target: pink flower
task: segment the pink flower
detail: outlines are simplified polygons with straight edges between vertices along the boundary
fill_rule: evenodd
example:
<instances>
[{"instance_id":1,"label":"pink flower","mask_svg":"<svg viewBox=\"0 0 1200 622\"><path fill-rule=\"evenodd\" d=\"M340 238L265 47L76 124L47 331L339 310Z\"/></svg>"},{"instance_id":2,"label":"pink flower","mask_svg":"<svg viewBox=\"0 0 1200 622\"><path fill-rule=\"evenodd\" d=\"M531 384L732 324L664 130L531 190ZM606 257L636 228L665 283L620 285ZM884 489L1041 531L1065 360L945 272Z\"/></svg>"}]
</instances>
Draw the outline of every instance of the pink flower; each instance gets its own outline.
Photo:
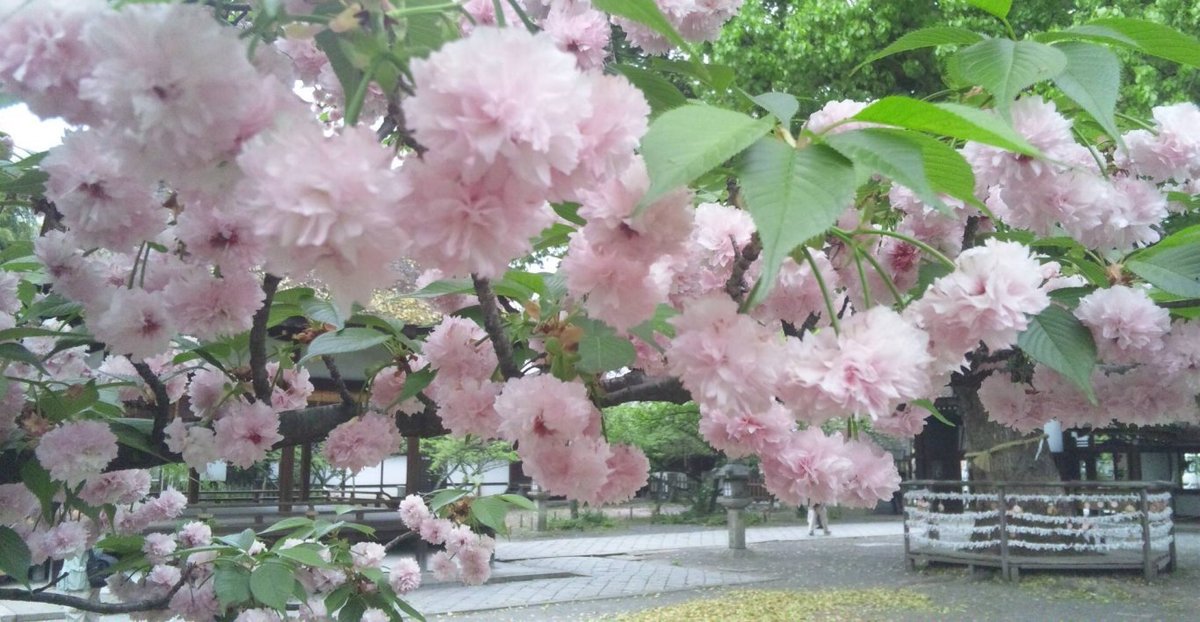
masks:
<instances>
[{"instance_id":1,"label":"pink flower","mask_svg":"<svg viewBox=\"0 0 1200 622\"><path fill-rule=\"evenodd\" d=\"M420 496L416 495L408 495L401 502L399 506L399 512L403 523L411 529L419 529L422 524L431 518L432 514Z\"/></svg>"},{"instance_id":2,"label":"pink flower","mask_svg":"<svg viewBox=\"0 0 1200 622\"><path fill-rule=\"evenodd\" d=\"M1168 311L1154 304L1144 290L1118 285L1098 290L1080 300L1074 314L1090 329L1095 340L1099 357L1107 363L1127 363L1146 362L1164 347L1164 338L1170 329L1170 317Z\"/></svg>"},{"instance_id":3,"label":"pink flower","mask_svg":"<svg viewBox=\"0 0 1200 622\"><path fill-rule=\"evenodd\" d=\"M187 620L197 621L202 620L208 620L222 613L224 609L216 597L213 581L206 581L198 585L185 584L171 599L167 606L169 611Z\"/></svg>"},{"instance_id":4,"label":"pink flower","mask_svg":"<svg viewBox=\"0 0 1200 622\"><path fill-rule=\"evenodd\" d=\"M497 438L500 434L501 419L495 408L496 397L500 394L502 385L491 381L464 378L455 382L449 379L431 384L426 393L439 405L437 413L443 424L453 435L460 437L471 435L487 438Z\"/></svg>"},{"instance_id":5,"label":"pink flower","mask_svg":"<svg viewBox=\"0 0 1200 622\"><path fill-rule=\"evenodd\" d=\"M176 335L176 324L163 297L142 289L118 289L112 293L111 303L107 310L90 324L96 338L107 344L113 353L126 354L136 362L160 353L170 348L170 340Z\"/></svg>"},{"instance_id":6,"label":"pink flower","mask_svg":"<svg viewBox=\"0 0 1200 622\"><path fill-rule=\"evenodd\" d=\"M929 415L928 411L912 405L903 406L903 408L898 408L890 415L876 418L872 423L873 430L882 434L899 438L912 438L919 434L924 427Z\"/></svg>"},{"instance_id":7,"label":"pink flower","mask_svg":"<svg viewBox=\"0 0 1200 622\"><path fill-rule=\"evenodd\" d=\"M737 313L737 304L726 295L709 295L696 301L670 321L677 329L667 353L671 372L679 377L698 403L710 408L748 412L764 411L770 407L782 360L782 350L774 334L751 318Z\"/></svg>"},{"instance_id":8,"label":"pink flower","mask_svg":"<svg viewBox=\"0 0 1200 622\"><path fill-rule=\"evenodd\" d=\"M657 5L667 19L685 39L695 42L716 40L722 26L735 15L742 4L744 0L656 0ZM666 54L675 47L664 37L653 30L636 22L623 18L613 16L612 21L622 28L630 42L649 54L658 55Z\"/></svg>"},{"instance_id":9,"label":"pink flower","mask_svg":"<svg viewBox=\"0 0 1200 622\"><path fill-rule=\"evenodd\" d=\"M580 123L582 138L579 167L569 176L556 169L553 173L555 180L550 199L555 201L566 200L578 201L583 194L591 188L621 174L636 163L635 151L648 128L650 108L642 92L623 77L591 72L585 76L591 85L591 114Z\"/></svg>"},{"instance_id":10,"label":"pink flower","mask_svg":"<svg viewBox=\"0 0 1200 622\"><path fill-rule=\"evenodd\" d=\"M447 535L445 541L446 551L453 555L456 554L461 550L474 545L478 542L479 536L473 532L469 526L460 524L454 527Z\"/></svg>"},{"instance_id":11,"label":"pink flower","mask_svg":"<svg viewBox=\"0 0 1200 622\"><path fill-rule=\"evenodd\" d=\"M1001 242L990 238L984 245L966 250L955 260L955 270L950 274L935 280L920 300L910 306L905 313L931 334L933 352L941 369L958 367L965 353L974 349L981 340L994 351L1015 345L1018 334L1028 326L1029 317L1038 314L1049 305L1049 298L1043 285L1047 275L1027 247L1015 242Z\"/></svg>"},{"instance_id":12,"label":"pink flower","mask_svg":"<svg viewBox=\"0 0 1200 622\"><path fill-rule=\"evenodd\" d=\"M144 5L126 5L121 11L107 12L87 26L85 37L97 62L90 75L80 81L80 97L91 102L115 124L125 130L123 134L153 180L156 172L192 173L233 153L242 141L260 129L272 117L269 104L279 97L284 86L270 78L261 77L248 60L245 45L234 28L222 27L204 7L181 5Z\"/></svg>"},{"instance_id":13,"label":"pink flower","mask_svg":"<svg viewBox=\"0 0 1200 622\"><path fill-rule=\"evenodd\" d=\"M899 403L927 396L931 390L931 357L928 352L930 336L887 307L874 307L865 312L856 314L842 321L840 335L828 329L807 336L804 341L790 347L789 363L779 388L781 399L810 422L858 412L876 417L889 415Z\"/></svg>"},{"instance_id":14,"label":"pink flower","mask_svg":"<svg viewBox=\"0 0 1200 622\"><path fill-rule=\"evenodd\" d=\"M1062 162L1083 162L1083 158L1091 159L1089 152L1076 143L1071 132L1071 122L1058 112L1054 104L1044 100L1039 96L1021 98L1010 106L1013 128L1032 145L1041 151L1047 159L1037 159L979 143L969 142L964 146L962 153L974 170L979 188L1029 179L1055 169L1050 160Z\"/></svg>"},{"instance_id":15,"label":"pink flower","mask_svg":"<svg viewBox=\"0 0 1200 622\"><path fill-rule=\"evenodd\" d=\"M419 587L421 583L421 570L415 559L406 557L401 559L391 567L389 575L389 584L398 595L404 595L410 593Z\"/></svg>"},{"instance_id":16,"label":"pink flower","mask_svg":"<svg viewBox=\"0 0 1200 622\"><path fill-rule=\"evenodd\" d=\"M45 267L54 291L72 300L79 302L89 309L98 309L102 311L107 305L107 299L110 293L104 284L102 275L95 265L82 257L78 244L70 234L58 231L50 231L36 239L34 243L35 255Z\"/></svg>"},{"instance_id":17,"label":"pink flower","mask_svg":"<svg viewBox=\"0 0 1200 622\"><path fill-rule=\"evenodd\" d=\"M230 412L215 423L216 440L218 448L224 458L232 464L241 468L246 468L263 459L275 443L284 438L278 433L279 421L278 414L268 405L258 402L252 404L236 403L231 406Z\"/></svg>"},{"instance_id":18,"label":"pink flower","mask_svg":"<svg viewBox=\"0 0 1200 622\"><path fill-rule=\"evenodd\" d=\"M454 528L454 523L447 519L430 518L425 520L420 524L419 533L421 539L431 544L438 545L443 544L451 532Z\"/></svg>"},{"instance_id":19,"label":"pink flower","mask_svg":"<svg viewBox=\"0 0 1200 622\"><path fill-rule=\"evenodd\" d=\"M524 443L536 441L567 442L583 436L585 432L600 415L589 399L584 385L577 382L565 382L548 375L534 375L508 380L495 403L495 408L501 419L499 431L503 439Z\"/></svg>"},{"instance_id":20,"label":"pink flower","mask_svg":"<svg viewBox=\"0 0 1200 622\"><path fill-rule=\"evenodd\" d=\"M154 588L150 591L162 596L166 594L181 580L182 572L178 567L165 565L161 563L157 563L146 576L146 586Z\"/></svg>"},{"instance_id":21,"label":"pink flower","mask_svg":"<svg viewBox=\"0 0 1200 622\"><path fill-rule=\"evenodd\" d=\"M674 274L675 280L672 286L672 301L678 309L688 299L700 297L708 293L722 290L730 276L735 256L735 245L738 250L745 248L755 231L753 220L746 211L714 203L701 203L694 212L694 228L686 249L679 259L680 265Z\"/></svg>"},{"instance_id":22,"label":"pink flower","mask_svg":"<svg viewBox=\"0 0 1200 622\"><path fill-rule=\"evenodd\" d=\"M361 622L388 622L392 618L384 611L377 608L368 608L361 615Z\"/></svg>"},{"instance_id":23,"label":"pink flower","mask_svg":"<svg viewBox=\"0 0 1200 622\"><path fill-rule=\"evenodd\" d=\"M271 397L272 407L278 412L301 409L307 406L309 397L316 389L310 380L310 373L306 367L296 365L279 371L280 362L275 361L267 363L266 368L268 376L275 379Z\"/></svg>"},{"instance_id":24,"label":"pink flower","mask_svg":"<svg viewBox=\"0 0 1200 622\"><path fill-rule=\"evenodd\" d=\"M79 421L66 423L43 435L39 441L35 453L39 461L49 472L53 479L62 481L72 487L101 472L117 455L117 438L104 423L96 421Z\"/></svg>"},{"instance_id":25,"label":"pink flower","mask_svg":"<svg viewBox=\"0 0 1200 622\"><path fill-rule=\"evenodd\" d=\"M714 448L723 452L732 459L755 454L768 453L773 446L786 441L795 426L795 421L787 409L776 402L763 412L728 412L702 407L702 417L700 421L700 433Z\"/></svg>"},{"instance_id":26,"label":"pink flower","mask_svg":"<svg viewBox=\"0 0 1200 622\"><path fill-rule=\"evenodd\" d=\"M242 610L235 619L234 622L281 622L282 619L276 611L263 608Z\"/></svg>"},{"instance_id":27,"label":"pink flower","mask_svg":"<svg viewBox=\"0 0 1200 622\"><path fill-rule=\"evenodd\" d=\"M83 521L63 521L43 532L34 534L30 539L30 547L32 560L36 565L47 559L64 559L78 555L84 552L88 546L89 534L87 527Z\"/></svg>"},{"instance_id":28,"label":"pink flower","mask_svg":"<svg viewBox=\"0 0 1200 622\"><path fill-rule=\"evenodd\" d=\"M98 246L121 252L129 252L145 240L153 239L166 228L168 212L155 197L153 183L132 177L122 159L113 155L112 136L97 129L69 132L62 144L52 149L42 164L42 168L49 176L46 195L63 215L63 221L72 231L80 244L87 248Z\"/></svg>"},{"instance_id":29,"label":"pink flower","mask_svg":"<svg viewBox=\"0 0 1200 622\"><path fill-rule=\"evenodd\" d=\"M1118 153L1118 164L1128 168L1157 182L1173 179L1182 182L1200 173L1200 140L1194 130L1200 122L1200 110L1195 103L1187 102L1155 107L1152 112L1156 123L1156 135L1144 130L1135 130L1123 136L1128 148L1127 155Z\"/></svg>"},{"instance_id":30,"label":"pink flower","mask_svg":"<svg viewBox=\"0 0 1200 622\"><path fill-rule=\"evenodd\" d=\"M588 2L559 2L552 5L542 25L544 29L552 37L559 49L575 54L579 69L585 70L598 69L602 67L607 56L607 48L610 37L610 29L607 17L602 13L591 8Z\"/></svg>"},{"instance_id":31,"label":"pink flower","mask_svg":"<svg viewBox=\"0 0 1200 622\"><path fill-rule=\"evenodd\" d=\"M410 66L417 96L403 100L404 115L417 141L439 157L460 167L464 184L474 183L493 167L502 167L529 186L549 189L554 171L568 175L578 166L583 142L579 124L591 114L591 83L575 68L575 57L557 49L549 34L531 35L523 28L477 28L467 37L447 44L426 59L415 59ZM511 67L538 67L537 72L513 72Z\"/></svg>"},{"instance_id":32,"label":"pink flower","mask_svg":"<svg viewBox=\"0 0 1200 622\"><path fill-rule=\"evenodd\" d=\"M168 534L160 533L151 533L146 535L142 549L151 563L159 564L164 563L169 556L174 553L178 545L174 537Z\"/></svg>"},{"instance_id":33,"label":"pink flower","mask_svg":"<svg viewBox=\"0 0 1200 622\"><path fill-rule=\"evenodd\" d=\"M612 457L611 447L601 438L579 438L569 444L550 441L534 441L535 437L520 443L518 453L522 460L524 472L551 494L563 495L571 499L587 501L595 498L609 478L608 460Z\"/></svg>"},{"instance_id":34,"label":"pink flower","mask_svg":"<svg viewBox=\"0 0 1200 622\"><path fill-rule=\"evenodd\" d=\"M640 448L630 445L615 445L611 447L612 454L607 463L609 470L608 478L592 500L596 505L614 503L620 503L630 500L647 484L650 467L648 459Z\"/></svg>"},{"instance_id":35,"label":"pink flower","mask_svg":"<svg viewBox=\"0 0 1200 622\"><path fill-rule=\"evenodd\" d=\"M854 507L873 508L880 501L890 500L901 482L893 456L868 441L851 440L844 445L842 452L853 466L849 476L845 481L838 500L839 504Z\"/></svg>"},{"instance_id":36,"label":"pink flower","mask_svg":"<svg viewBox=\"0 0 1200 622\"><path fill-rule=\"evenodd\" d=\"M776 451L764 456L762 464L765 487L782 502L797 506L813 503L837 503L846 481L853 474L854 464L844 455L840 438L826 437L819 428L814 426L790 436L787 442L779 446Z\"/></svg>"},{"instance_id":37,"label":"pink flower","mask_svg":"<svg viewBox=\"0 0 1200 622\"><path fill-rule=\"evenodd\" d=\"M490 561L491 557L491 551L482 547L469 547L459 552L458 559L461 570L461 577L464 584L469 585L480 585L486 582L491 573Z\"/></svg>"},{"instance_id":38,"label":"pink flower","mask_svg":"<svg viewBox=\"0 0 1200 622\"><path fill-rule=\"evenodd\" d=\"M386 551L381 544L370 542L361 542L353 545L350 549L350 553L355 570L360 571L370 568L380 568L382 564Z\"/></svg>"},{"instance_id":39,"label":"pink flower","mask_svg":"<svg viewBox=\"0 0 1200 622\"><path fill-rule=\"evenodd\" d=\"M62 116L73 124L95 124L100 116L93 106L79 98L79 83L90 71L95 60L94 53L82 39L82 33L89 22L109 8L100 0L48 0L37 4L9 2L3 7L4 19L0 21L0 78L6 90L27 103L32 111L42 117Z\"/></svg>"},{"instance_id":40,"label":"pink flower","mask_svg":"<svg viewBox=\"0 0 1200 622\"><path fill-rule=\"evenodd\" d=\"M871 102L860 102L851 100L829 101L819 110L811 115L804 124L803 129L816 134L835 134L865 128L874 127L873 124L858 122L837 124L853 117L867 107Z\"/></svg>"},{"instance_id":41,"label":"pink flower","mask_svg":"<svg viewBox=\"0 0 1200 622\"><path fill-rule=\"evenodd\" d=\"M347 128L333 137L325 137L318 125L298 118L258 137L248 144L237 161L247 176L242 188L246 208L256 215L256 234L264 240L269 250L268 265L282 274L302 275L311 270L329 286L340 309L348 313L352 301L369 302L372 289L389 285L387 271L377 269L394 261L404 249L404 241L396 235L405 229L394 206L410 192L406 180L391 169L392 152L379 144L371 129L361 126Z\"/></svg>"},{"instance_id":42,"label":"pink flower","mask_svg":"<svg viewBox=\"0 0 1200 622\"><path fill-rule=\"evenodd\" d=\"M1006 373L994 373L983 381L978 391L979 398L990 419L1002 425L1006 425L1022 432L1028 432L1042 427L1046 419L1040 409L1035 409L1032 402L1037 398L1030 398L1024 384L1013 383Z\"/></svg>"},{"instance_id":43,"label":"pink flower","mask_svg":"<svg viewBox=\"0 0 1200 622\"><path fill-rule=\"evenodd\" d=\"M188 385L187 392L191 411L201 417L208 417L225 399L232 388L233 382L221 371L214 368L205 367L194 372Z\"/></svg>"},{"instance_id":44,"label":"pink flower","mask_svg":"<svg viewBox=\"0 0 1200 622\"><path fill-rule=\"evenodd\" d=\"M755 318L763 322L787 321L797 327L803 325L810 314L819 314L827 325L829 313L819 284L813 273L812 266L806 261L799 264L790 258L786 258L780 267L774 287L762 303L753 309L752 314ZM836 272L825 253L821 252L812 252L813 258L819 269L819 273L834 301L836 310L837 299L835 292L840 286L840 275Z\"/></svg>"},{"instance_id":45,"label":"pink flower","mask_svg":"<svg viewBox=\"0 0 1200 622\"><path fill-rule=\"evenodd\" d=\"M421 412L424 407L414 396L402 402L397 401L404 388L407 376L405 372L396 365L392 365L383 368L375 375L371 385L371 395L368 402L370 407L385 414L392 414L399 412L414 414Z\"/></svg>"},{"instance_id":46,"label":"pink flower","mask_svg":"<svg viewBox=\"0 0 1200 622\"><path fill-rule=\"evenodd\" d=\"M212 534L211 529L207 524L196 521L191 521L181 527L178 534L180 544L185 548L192 548L206 546L212 542Z\"/></svg>"},{"instance_id":47,"label":"pink flower","mask_svg":"<svg viewBox=\"0 0 1200 622\"><path fill-rule=\"evenodd\" d=\"M39 499L23 484L17 483L15 484L0 484L0 524L10 527L21 532L34 522L30 519L39 515L42 510Z\"/></svg>"},{"instance_id":48,"label":"pink flower","mask_svg":"<svg viewBox=\"0 0 1200 622\"><path fill-rule=\"evenodd\" d=\"M444 551L438 551L429 560L429 567L439 581L450 581L459 577L460 571L456 562Z\"/></svg>"},{"instance_id":49,"label":"pink flower","mask_svg":"<svg viewBox=\"0 0 1200 622\"><path fill-rule=\"evenodd\" d=\"M234 335L250 329L253 314L262 306L265 295L254 273L241 271L227 273L220 279L206 273L195 273L173 281L164 292L169 302L169 308L178 323L191 335L203 340L211 340Z\"/></svg>"},{"instance_id":50,"label":"pink flower","mask_svg":"<svg viewBox=\"0 0 1200 622\"><path fill-rule=\"evenodd\" d=\"M463 378L490 378L498 363L485 331L475 323L467 319L454 316L446 316L430 333L426 340L423 350L423 354L432 368L438 370L438 381Z\"/></svg>"},{"instance_id":51,"label":"pink flower","mask_svg":"<svg viewBox=\"0 0 1200 622\"><path fill-rule=\"evenodd\" d=\"M176 418L165 429L165 442L170 451L180 454L188 466L199 471L206 469L207 465L220 459L221 453L218 449L216 436L213 430L201 425L186 425L181 418Z\"/></svg>"},{"instance_id":52,"label":"pink flower","mask_svg":"<svg viewBox=\"0 0 1200 622\"><path fill-rule=\"evenodd\" d=\"M127 470L113 471L89 478L79 494L81 500L91 505L98 506L107 504L122 505L128 505L139 501L149 493L151 482L149 471L142 469L129 469Z\"/></svg>"},{"instance_id":53,"label":"pink flower","mask_svg":"<svg viewBox=\"0 0 1200 622\"><path fill-rule=\"evenodd\" d=\"M179 216L175 234L186 246L188 252L200 260L220 266L225 274L247 269L261 263L265 257L265 240L255 235L255 220L252 212L198 199L189 203Z\"/></svg>"},{"instance_id":54,"label":"pink flower","mask_svg":"<svg viewBox=\"0 0 1200 622\"><path fill-rule=\"evenodd\" d=\"M322 453L334 467L348 469L353 473L357 473L364 468L381 463L385 458L398 450L402 439L392 418L378 413L368 413L343 423L330 432L325 442Z\"/></svg>"},{"instance_id":55,"label":"pink flower","mask_svg":"<svg viewBox=\"0 0 1200 622\"><path fill-rule=\"evenodd\" d=\"M408 254L420 263L452 276L466 276L473 273L487 277L499 277L506 271L511 260L532 250L530 239L554 222L555 216L545 201L545 194L512 177L501 166L486 172L474 180L462 175L461 162L445 158L433 151L424 160L409 159L403 170L415 192L398 206L411 240Z\"/></svg>"}]
</instances>

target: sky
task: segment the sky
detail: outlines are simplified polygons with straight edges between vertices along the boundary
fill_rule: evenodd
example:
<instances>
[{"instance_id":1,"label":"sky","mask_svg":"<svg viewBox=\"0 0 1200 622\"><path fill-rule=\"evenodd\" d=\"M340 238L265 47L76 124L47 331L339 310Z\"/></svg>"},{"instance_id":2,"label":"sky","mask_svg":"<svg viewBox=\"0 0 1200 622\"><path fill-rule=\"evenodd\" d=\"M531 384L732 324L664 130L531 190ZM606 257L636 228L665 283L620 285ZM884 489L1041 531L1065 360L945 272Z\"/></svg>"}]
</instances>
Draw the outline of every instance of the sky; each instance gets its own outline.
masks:
<instances>
[{"instance_id":1,"label":"sky","mask_svg":"<svg viewBox=\"0 0 1200 622\"><path fill-rule=\"evenodd\" d=\"M61 143L63 134L68 125L59 118L44 121L32 114L24 104L14 104L0 110L0 131L11 135L16 146L20 149L30 152L37 152L46 150Z\"/></svg>"}]
</instances>

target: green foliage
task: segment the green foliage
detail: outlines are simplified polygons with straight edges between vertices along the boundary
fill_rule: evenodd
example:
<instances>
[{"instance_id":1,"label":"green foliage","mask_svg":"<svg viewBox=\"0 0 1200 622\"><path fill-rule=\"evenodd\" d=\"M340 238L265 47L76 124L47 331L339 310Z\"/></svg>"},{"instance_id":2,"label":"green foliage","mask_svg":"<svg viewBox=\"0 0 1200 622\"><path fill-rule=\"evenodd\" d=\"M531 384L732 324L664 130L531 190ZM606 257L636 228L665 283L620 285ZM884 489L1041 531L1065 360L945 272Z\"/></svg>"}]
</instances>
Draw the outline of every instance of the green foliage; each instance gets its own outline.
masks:
<instances>
[{"instance_id":1,"label":"green foliage","mask_svg":"<svg viewBox=\"0 0 1200 622\"><path fill-rule=\"evenodd\" d=\"M910 50L942 43L968 44L979 39L963 31L1005 36L1004 25L994 17L959 0L937 3L924 0L861 0L851 3L840 0L749 0L710 48L714 61L735 68L740 87L751 93L782 91L802 95L800 115L808 115L828 100L847 99L865 100L900 94L923 96L945 89L938 63L946 54L925 49L898 54L851 71L875 54L909 34ZM1014 3L1007 19L1018 33L1061 30L1098 19L1129 18L1152 21L1195 36L1200 28L1200 3L1187 0L1024 0ZM1184 100L1200 100L1200 71L1160 61L1134 63L1125 62L1122 71L1121 105L1130 113L1145 116L1152 106ZM940 30L910 35L921 28L957 28L961 31Z\"/></svg>"},{"instance_id":2,"label":"green foliage","mask_svg":"<svg viewBox=\"0 0 1200 622\"><path fill-rule=\"evenodd\" d=\"M1096 402L1091 380L1091 374L1096 365L1097 355L1091 332L1070 312L1060 306L1052 304L1036 317L1032 318L1029 327L1018 337L1018 344L1022 351L1033 359L1044 364L1062 375L1078 387L1091 401Z\"/></svg>"},{"instance_id":3,"label":"green foliage","mask_svg":"<svg viewBox=\"0 0 1200 622\"><path fill-rule=\"evenodd\" d=\"M691 459L712 457L717 454L698 433L699 411L694 403L682 405L658 402L635 402L607 408L604 412L606 433L610 442L635 445L645 452L653 470L678 470Z\"/></svg>"},{"instance_id":4,"label":"green foliage","mask_svg":"<svg viewBox=\"0 0 1200 622\"><path fill-rule=\"evenodd\" d=\"M727 525L728 517L724 511L708 512L692 507L678 514L660 513L653 516L650 521L655 524L674 525L697 525L709 527L721 527ZM743 520L747 526L754 526L764 523L762 515L754 512L743 512Z\"/></svg>"},{"instance_id":5,"label":"green foliage","mask_svg":"<svg viewBox=\"0 0 1200 622\"><path fill-rule=\"evenodd\" d=\"M431 460L430 471L435 482L444 483L451 473L462 473L471 481L478 479L489 466L499 463L506 464L518 460L517 456L510 443L502 441L486 441L476 437L462 438L448 435L421 440L421 452Z\"/></svg>"},{"instance_id":6,"label":"green foliage","mask_svg":"<svg viewBox=\"0 0 1200 622\"><path fill-rule=\"evenodd\" d=\"M608 529L616 527L618 523L601 511L585 509L580 511L577 518L550 518L547 522L547 529L565 531L585 531L599 529Z\"/></svg>"}]
</instances>

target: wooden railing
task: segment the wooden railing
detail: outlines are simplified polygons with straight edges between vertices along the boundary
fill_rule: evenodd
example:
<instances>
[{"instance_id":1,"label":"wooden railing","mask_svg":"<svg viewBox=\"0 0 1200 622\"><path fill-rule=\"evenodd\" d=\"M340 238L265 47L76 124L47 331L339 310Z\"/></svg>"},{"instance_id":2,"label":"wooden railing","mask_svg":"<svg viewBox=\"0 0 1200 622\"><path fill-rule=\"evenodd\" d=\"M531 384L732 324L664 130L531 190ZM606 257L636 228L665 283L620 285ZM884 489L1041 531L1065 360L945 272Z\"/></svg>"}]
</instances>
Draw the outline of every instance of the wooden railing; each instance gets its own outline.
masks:
<instances>
[{"instance_id":1,"label":"wooden railing","mask_svg":"<svg viewBox=\"0 0 1200 622\"><path fill-rule=\"evenodd\" d=\"M1003 577L1016 580L1021 568L1111 569L1118 568L1140 568L1148 580L1162 570L1173 570L1176 562L1173 514L1173 484L1164 482L975 482L918 480L904 483L904 525L906 561L913 567L918 561L999 567Z\"/></svg>"}]
</instances>

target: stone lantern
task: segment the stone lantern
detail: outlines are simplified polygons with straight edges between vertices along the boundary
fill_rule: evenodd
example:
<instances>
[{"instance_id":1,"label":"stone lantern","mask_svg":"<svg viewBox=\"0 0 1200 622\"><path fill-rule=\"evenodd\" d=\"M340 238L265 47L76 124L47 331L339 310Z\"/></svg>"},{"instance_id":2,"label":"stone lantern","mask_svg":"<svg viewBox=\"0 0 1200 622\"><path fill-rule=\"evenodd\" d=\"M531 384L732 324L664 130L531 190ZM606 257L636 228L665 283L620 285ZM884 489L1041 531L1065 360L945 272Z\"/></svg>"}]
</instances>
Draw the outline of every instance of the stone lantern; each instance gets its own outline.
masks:
<instances>
[{"instance_id":1,"label":"stone lantern","mask_svg":"<svg viewBox=\"0 0 1200 622\"><path fill-rule=\"evenodd\" d=\"M718 479L721 492L718 503L727 509L727 521L729 537L729 548L735 550L746 550L744 510L752 501L748 488L748 482L751 476L751 468L741 464L731 463L716 470L715 475Z\"/></svg>"}]
</instances>

